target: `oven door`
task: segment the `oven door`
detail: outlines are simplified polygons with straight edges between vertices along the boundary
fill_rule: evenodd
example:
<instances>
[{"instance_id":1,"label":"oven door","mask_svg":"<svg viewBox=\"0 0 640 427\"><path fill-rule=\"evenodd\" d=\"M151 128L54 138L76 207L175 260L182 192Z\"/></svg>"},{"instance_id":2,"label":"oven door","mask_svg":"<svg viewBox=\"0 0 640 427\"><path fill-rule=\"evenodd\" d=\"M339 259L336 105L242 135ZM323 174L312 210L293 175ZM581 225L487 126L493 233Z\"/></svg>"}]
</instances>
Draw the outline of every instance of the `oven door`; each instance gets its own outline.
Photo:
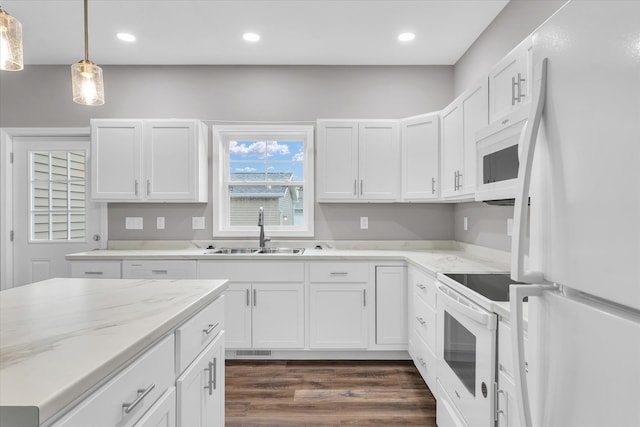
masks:
<instances>
[{"instance_id":1,"label":"oven door","mask_svg":"<svg viewBox=\"0 0 640 427\"><path fill-rule=\"evenodd\" d=\"M452 289L438 282L437 311L438 332L437 337L438 380L450 398L451 402L459 412L468 426L488 427L494 425L494 400L496 353L496 333L497 315L487 311ZM438 427L447 427L447 423L442 420L438 419Z\"/></svg>"}]
</instances>

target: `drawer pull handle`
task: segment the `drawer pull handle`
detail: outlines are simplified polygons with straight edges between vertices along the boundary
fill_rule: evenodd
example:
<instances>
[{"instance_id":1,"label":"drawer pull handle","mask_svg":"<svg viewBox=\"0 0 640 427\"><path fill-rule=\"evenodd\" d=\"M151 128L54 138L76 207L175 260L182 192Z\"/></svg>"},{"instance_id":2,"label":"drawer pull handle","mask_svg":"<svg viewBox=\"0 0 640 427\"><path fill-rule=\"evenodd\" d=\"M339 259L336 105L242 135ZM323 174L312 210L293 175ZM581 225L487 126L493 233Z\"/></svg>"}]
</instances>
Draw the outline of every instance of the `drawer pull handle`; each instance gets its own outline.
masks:
<instances>
[{"instance_id":1,"label":"drawer pull handle","mask_svg":"<svg viewBox=\"0 0 640 427\"><path fill-rule=\"evenodd\" d=\"M213 364L212 368L213 372L213 389L217 389L217 358L214 358L213 360Z\"/></svg>"},{"instance_id":2,"label":"drawer pull handle","mask_svg":"<svg viewBox=\"0 0 640 427\"><path fill-rule=\"evenodd\" d=\"M101 275L104 273L101 271L89 271L85 272L85 275Z\"/></svg>"},{"instance_id":3,"label":"drawer pull handle","mask_svg":"<svg viewBox=\"0 0 640 427\"><path fill-rule=\"evenodd\" d=\"M416 320L422 325L426 325L426 322L422 317L416 316Z\"/></svg>"},{"instance_id":4,"label":"drawer pull handle","mask_svg":"<svg viewBox=\"0 0 640 427\"><path fill-rule=\"evenodd\" d=\"M204 386L204 389L208 389L209 395L212 395L214 389L217 389L217 371L216 373L217 360L215 357L212 362L208 362L208 367L204 370L208 372L208 385Z\"/></svg>"},{"instance_id":5,"label":"drawer pull handle","mask_svg":"<svg viewBox=\"0 0 640 427\"><path fill-rule=\"evenodd\" d=\"M145 389L138 389L138 395L134 401L130 403L123 403L122 406L124 414L129 414L155 387L155 384L151 384L150 386Z\"/></svg>"},{"instance_id":6,"label":"drawer pull handle","mask_svg":"<svg viewBox=\"0 0 640 427\"><path fill-rule=\"evenodd\" d=\"M347 276L348 274L348 272L330 272L330 276Z\"/></svg>"},{"instance_id":7,"label":"drawer pull handle","mask_svg":"<svg viewBox=\"0 0 640 427\"><path fill-rule=\"evenodd\" d=\"M422 284L419 283L415 285L417 286L417 287L422 290L426 290L426 286Z\"/></svg>"},{"instance_id":8,"label":"drawer pull handle","mask_svg":"<svg viewBox=\"0 0 640 427\"><path fill-rule=\"evenodd\" d=\"M213 324L209 324L209 325L207 329L203 329L203 332L207 335L209 335L212 331L218 327L219 323L218 321L217 323Z\"/></svg>"},{"instance_id":9,"label":"drawer pull handle","mask_svg":"<svg viewBox=\"0 0 640 427\"><path fill-rule=\"evenodd\" d=\"M168 270L151 270L152 274L168 274Z\"/></svg>"},{"instance_id":10,"label":"drawer pull handle","mask_svg":"<svg viewBox=\"0 0 640 427\"><path fill-rule=\"evenodd\" d=\"M419 357L418 360L421 366L426 367L427 364L426 363L422 357Z\"/></svg>"}]
</instances>

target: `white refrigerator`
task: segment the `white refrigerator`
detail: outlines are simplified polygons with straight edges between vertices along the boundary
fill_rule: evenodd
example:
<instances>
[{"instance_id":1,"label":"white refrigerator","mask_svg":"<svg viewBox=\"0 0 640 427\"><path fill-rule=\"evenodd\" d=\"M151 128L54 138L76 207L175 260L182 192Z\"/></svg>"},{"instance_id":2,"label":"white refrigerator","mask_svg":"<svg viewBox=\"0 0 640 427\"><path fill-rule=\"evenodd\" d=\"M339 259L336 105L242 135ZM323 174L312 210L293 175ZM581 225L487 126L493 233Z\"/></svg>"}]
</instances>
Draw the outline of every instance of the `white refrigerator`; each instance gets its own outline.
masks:
<instances>
[{"instance_id":1,"label":"white refrigerator","mask_svg":"<svg viewBox=\"0 0 640 427\"><path fill-rule=\"evenodd\" d=\"M572 0L534 32L532 58L534 72L531 111L519 145L520 161L514 216L514 233L512 251L512 279L534 285L514 286L510 297L514 361L518 367L515 378L521 425L540 427L640 427L640 0L605 1ZM528 296L527 331L533 354L526 354L530 369L524 373L522 300Z\"/></svg>"}]
</instances>

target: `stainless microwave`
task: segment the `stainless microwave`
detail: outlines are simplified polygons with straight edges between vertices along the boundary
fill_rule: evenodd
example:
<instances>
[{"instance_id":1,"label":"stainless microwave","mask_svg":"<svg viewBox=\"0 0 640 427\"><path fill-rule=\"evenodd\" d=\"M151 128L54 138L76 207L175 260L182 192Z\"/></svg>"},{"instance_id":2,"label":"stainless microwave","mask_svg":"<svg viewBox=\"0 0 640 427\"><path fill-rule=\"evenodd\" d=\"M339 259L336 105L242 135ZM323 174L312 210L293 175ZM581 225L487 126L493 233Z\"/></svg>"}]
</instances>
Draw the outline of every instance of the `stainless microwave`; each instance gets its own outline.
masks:
<instances>
[{"instance_id":1,"label":"stainless microwave","mask_svg":"<svg viewBox=\"0 0 640 427\"><path fill-rule=\"evenodd\" d=\"M491 201L509 199L513 199L515 195L519 164L519 142L524 132L528 114L528 108L521 108L498 122L478 131L476 135L476 158L477 164L476 191L475 200L480 201Z\"/></svg>"}]
</instances>

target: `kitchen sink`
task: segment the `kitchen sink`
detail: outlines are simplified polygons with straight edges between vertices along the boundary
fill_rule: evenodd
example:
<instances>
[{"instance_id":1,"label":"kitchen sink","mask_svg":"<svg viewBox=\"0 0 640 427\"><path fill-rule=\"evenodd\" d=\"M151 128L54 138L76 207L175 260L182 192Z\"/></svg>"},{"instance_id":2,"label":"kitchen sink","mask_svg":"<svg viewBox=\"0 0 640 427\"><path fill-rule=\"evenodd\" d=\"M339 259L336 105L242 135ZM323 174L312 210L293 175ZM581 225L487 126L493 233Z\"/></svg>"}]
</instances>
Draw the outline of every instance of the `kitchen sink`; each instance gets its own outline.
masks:
<instances>
[{"instance_id":1,"label":"kitchen sink","mask_svg":"<svg viewBox=\"0 0 640 427\"><path fill-rule=\"evenodd\" d=\"M218 248L208 249L204 254L221 255L228 254L226 255L247 254L301 254L304 252L304 248L282 248L270 247L261 249L259 248Z\"/></svg>"}]
</instances>

